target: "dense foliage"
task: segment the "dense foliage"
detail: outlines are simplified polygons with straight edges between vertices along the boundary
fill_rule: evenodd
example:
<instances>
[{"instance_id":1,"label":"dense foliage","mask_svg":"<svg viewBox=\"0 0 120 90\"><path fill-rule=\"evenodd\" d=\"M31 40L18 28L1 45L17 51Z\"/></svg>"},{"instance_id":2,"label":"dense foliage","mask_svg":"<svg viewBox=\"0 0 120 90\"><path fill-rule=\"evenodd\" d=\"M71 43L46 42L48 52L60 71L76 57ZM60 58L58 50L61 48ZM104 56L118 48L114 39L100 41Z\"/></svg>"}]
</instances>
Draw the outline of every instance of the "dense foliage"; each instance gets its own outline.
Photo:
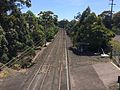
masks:
<instances>
[{"instance_id":1,"label":"dense foliage","mask_svg":"<svg viewBox=\"0 0 120 90\"><path fill-rule=\"evenodd\" d=\"M39 17L37 17L30 11L25 12L27 13L22 13L21 10L21 8L26 6L29 7L31 6L31 1L29 0L1 0L0 3L0 62L5 63L9 61L18 55L22 52L28 49L27 52L28 54L32 53L36 53L35 52L34 48L38 46L42 46L44 45L46 40L48 41L52 41L51 40L57 32L57 16L51 11L40 12ZM48 22L43 22L46 20ZM24 58L22 56L21 60ZM21 62L26 62L24 61L23 61ZM25 65L23 63L21 64ZM28 51L29 49L29 53ZM28 60L27 58L26 60Z\"/></svg>"},{"instance_id":2,"label":"dense foliage","mask_svg":"<svg viewBox=\"0 0 120 90\"><path fill-rule=\"evenodd\" d=\"M117 34L120 34L120 11L118 12L113 15L113 20L112 18L113 24L112 30Z\"/></svg>"},{"instance_id":3,"label":"dense foliage","mask_svg":"<svg viewBox=\"0 0 120 90\"><path fill-rule=\"evenodd\" d=\"M62 20L58 22L58 26L65 29L69 29L69 21L65 19Z\"/></svg>"},{"instance_id":4,"label":"dense foliage","mask_svg":"<svg viewBox=\"0 0 120 90\"><path fill-rule=\"evenodd\" d=\"M114 16L111 18L111 12L109 11L105 11L100 14L100 15L102 19L102 21L106 28L110 29L117 34L120 34L120 11L112 15Z\"/></svg>"},{"instance_id":5,"label":"dense foliage","mask_svg":"<svg viewBox=\"0 0 120 90\"><path fill-rule=\"evenodd\" d=\"M69 27L67 31L70 35L72 39L73 43L73 45L82 51L84 50L96 52L102 48L105 49L110 46L110 43L109 43L111 40L115 35L109 28L110 27L105 26L106 22L108 24L109 21L103 21L103 19L101 15L97 16L93 11L92 13L89 7L81 14L79 12L75 19L70 22L69 23Z\"/></svg>"}]
</instances>

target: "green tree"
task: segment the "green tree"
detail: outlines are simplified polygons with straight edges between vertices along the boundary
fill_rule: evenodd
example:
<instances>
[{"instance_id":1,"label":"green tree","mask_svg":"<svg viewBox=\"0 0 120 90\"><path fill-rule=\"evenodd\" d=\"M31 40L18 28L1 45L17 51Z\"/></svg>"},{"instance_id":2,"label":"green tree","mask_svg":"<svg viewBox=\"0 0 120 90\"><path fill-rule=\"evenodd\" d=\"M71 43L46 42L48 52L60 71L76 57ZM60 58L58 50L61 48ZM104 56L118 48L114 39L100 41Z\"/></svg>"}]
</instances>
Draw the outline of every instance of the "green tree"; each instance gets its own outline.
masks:
<instances>
[{"instance_id":1,"label":"green tree","mask_svg":"<svg viewBox=\"0 0 120 90\"><path fill-rule=\"evenodd\" d=\"M9 60L8 55L8 47L7 49L8 42L5 36L5 33L2 27L0 25L0 54L1 60L0 61L4 63L8 61Z\"/></svg>"},{"instance_id":2,"label":"green tree","mask_svg":"<svg viewBox=\"0 0 120 90\"><path fill-rule=\"evenodd\" d=\"M8 12L6 11L15 10L19 8L17 7L21 8L23 5L27 5L25 6L30 7L31 5L31 1L29 0L1 0L0 3L0 8L1 6L0 10L1 14L6 14Z\"/></svg>"},{"instance_id":3,"label":"green tree","mask_svg":"<svg viewBox=\"0 0 120 90\"><path fill-rule=\"evenodd\" d=\"M26 32L26 26L25 28L26 24L25 26L26 23L23 16L22 17L22 13L20 9L24 6L30 7L31 5L31 1L29 0L24 0L26 1L20 0L1 0L0 3L0 33L1 31L0 36L0 55L1 61L2 59L4 63L11 59L13 59L11 58L17 55L17 51L19 46L17 46L19 42L19 45L23 43L24 43L26 42L21 40L23 40L23 38L21 39L20 37L24 37L25 40L25 38L27 34ZM26 34L25 36L24 34L26 33Z\"/></svg>"},{"instance_id":4,"label":"green tree","mask_svg":"<svg viewBox=\"0 0 120 90\"><path fill-rule=\"evenodd\" d=\"M111 23L112 25L111 15L111 11L105 11L101 13L100 16L102 17L102 21L106 28L111 29L112 27Z\"/></svg>"},{"instance_id":5,"label":"green tree","mask_svg":"<svg viewBox=\"0 0 120 90\"><path fill-rule=\"evenodd\" d=\"M73 42L75 46L79 49L82 47L87 48L87 50L93 51L97 51L100 48L104 48L108 47L110 43L108 42L110 41L113 36L114 38L114 33L104 26L101 16L96 16L96 14L92 12L92 14L90 9L89 7L81 14L83 15L80 15L78 20L76 24L74 24L74 27L71 34L73 35L71 35L74 41L75 42ZM89 45L89 47L85 47L88 45Z\"/></svg>"},{"instance_id":6,"label":"green tree","mask_svg":"<svg viewBox=\"0 0 120 90\"><path fill-rule=\"evenodd\" d=\"M91 11L90 7L87 7L87 8L82 14L79 21L82 22L84 22L82 21L86 19L85 18L89 15Z\"/></svg>"},{"instance_id":7,"label":"green tree","mask_svg":"<svg viewBox=\"0 0 120 90\"><path fill-rule=\"evenodd\" d=\"M53 29L52 31L53 28L56 29L55 26L56 24L57 26L57 17L58 19L57 15L56 15L51 11L42 11L38 14L39 16L39 24L40 24L44 27L45 41L45 47L46 45L46 41L51 41L49 40L53 39L55 33L56 33Z\"/></svg>"},{"instance_id":8,"label":"green tree","mask_svg":"<svg viewBox=\"0 0 120 90\"><path fill-rule=\"evenodd\" d=\"M69 27L69 21L66 19L64 19L58 22L58 26L61 28L68 29Z\"/></svg>"},{"instance_id":9,"label":"green tree","mask_svg":"<svg viewBox=\"0 0 120 90\"><path fill-rule=\"evenodd\" d=\"M31 5L31 0L1 0L0 3L0 62L4 63L8 62L15 57L21 52L23 52L23 54L19 58L23 59L24 60L19 60L20 64L22 67L26 67L31 64L31 55L33 58L33 53L35 56L35 48L44 44L44 42L45 36L47 41L51 41L51 39L53 39L58 30L57 26L58 24L58 16L56 15L51 11L46 11L40 12L39 17L36 17L34 13L31 11L30 10L25 13L22 13L21 10L24 7L30 7ZM29 56L29 59L25 60L24 57ZM25 52L25 54L23 51L27 49Z\"/></svg>"},{"instance_id":10,"label":"green tree","mask_svg":"<svg viewBox=\"0 0 120 90\"><path fill-rule=\"evenodd\" d=\"M112 30L117 34L120 34L120 11L116 13L113 15L113 26Z\"/></svg>"}]
</instances>

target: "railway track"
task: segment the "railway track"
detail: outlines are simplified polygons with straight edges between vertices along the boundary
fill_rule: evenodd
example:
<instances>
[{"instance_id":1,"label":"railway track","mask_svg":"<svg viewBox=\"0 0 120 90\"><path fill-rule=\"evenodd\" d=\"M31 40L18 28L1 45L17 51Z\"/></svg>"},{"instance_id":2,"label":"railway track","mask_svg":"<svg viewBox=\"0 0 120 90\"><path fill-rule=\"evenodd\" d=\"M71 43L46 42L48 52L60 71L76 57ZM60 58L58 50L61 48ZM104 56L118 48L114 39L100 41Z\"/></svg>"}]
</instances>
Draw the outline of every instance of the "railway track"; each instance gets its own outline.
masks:
<instances>
[{"instance_id":1,"label":"railway track","mask_svg":"<svg viewBox=\"0 0 120 90\"><path fill-rule=\"evenodd\" d=\"M53 43L51 43L52 44L48 46L50 47L45 48L47 49L45 50L44 51L41 55L36 58L36 62L34 63L38 64L33 68L32 69L32 70L30 68L29 73L27 78L23 80L23 82L20 86L19 90L29 90L34 80L39 73L39 72L43 71L41 70L44 65L45 67L45 63L47 60L46 61L47 57L50 57L50 55L49 55L52 51L54 47L56 44L54 44L54 42L58 41L58 37L59 38L57 34L56 38ZM48 54L46 56L42 56L45 54ZM34 73L31 75L32 71ZM59 32L58 33L59 35ZM47 53L48 52L50 53ZM38 67L39 67L39 68L38 69ZM28 82L29 82L29 83L28 84ZM26 86L27 86L27 87L26 88Z\"/></svg>"},{"instance_id":2,"label":"railway track","mask_svg":"<svg viewBox=\"0 0 120 90\"><path fill-rule=\"evenodd\" d=\"M46 78L50 70L50 65L48 65L48 67L46 71L46 73L43 78L41 85L40 84L40 89L38 90L42 90L43 85Z\"/></svg>"},{"instance_id":3,"label":"railway track","mask_svg":"<svg viewBox=\"0 0 120 90\"><path fill-rule=\"evenodd\" d=\"M57 78L55 76L56 76L57 68L59 68L59 64L58 64L58 61L61 60L58 58L60 47L61 46L60 42L63 40L61 38L59 38L59 42L57 44L58 45L58 49L57 49L53 52L54 53L54 56L53 57L55 58L53 60L48 60L48 62L47 63L50 64L51 67L51 70L49 70L49 73L47 73L44 75L44 77L43 77L44 79L42 80L42 82L40 86L39 90L46 90L44 88L45 85L44 86L46 80L46 82L48 81L47 78L50 78L48 77L51 74L52 71L55 72L53 73L52 77L53 75L52 84L51 84L51 88L49 86L50 90L58 90L58 88L56 89L54 85L55 85L55 79ZM58 87L61 87L59 86L60 84L59 84ZM61 73L61 70L60 70L60 73ZM54 65L57 65L57 66ZM58 82L61 83L61 82ZM52 69L52 68L54 68ZM56 55L55 55L56 54ZM58 67L57 67L58 66ZM55 89L54 88L55 88Z\"/></svg>"},{"instance_id":4,"label":"railway track","mask_svg":"<svg viewBox=\"0 0 120 90\"><path fill-rule=\"evenodd\" d=\"M63 44L63 38L60 38L58 45L58 47L56 51L55 61L56 60L57 61L51 63L55 65L53 66L57 66L56 67L54 71L53 79L51 89L49 90L59 90L61 86L61 78L62 68L61 70L62 64L62 59L60 58L64 55L62 54L63 50L62 46ZM63 37L63 33L65 32L61 31L62 32L61 37ZM57 78L57 76L58 76L58 77Z\"/></svg>"},{"instance_id":5,"label":"railway track","mask_svg":"<svg viewBox=\"0 0 120 90\"><path fill-rule=\"evenodd\" d=\"M19 77L17 78L16 76L16 81L12 82L18 84L14 86L15 85L11 83L8 85L12 88L11 89L7 88L7 87L2 90L6 90L38 90L70 90L69 85L69 70L67 58L66 59L68 53L67 52L66 39L66 35L64 30L60 30L56 36L56 37L52 43L39 55L38 56L35 61L36 64L31 68L28 71L27 69L27 74ZM18 78L21 82L18 83ZM11 79L14 80L14 78Z\"/></svg>"},{"instance_id":6,"label":"railway track","mask_svg":"<svg viewBox=\"0 0 120 90\"><path fill-rule=\"evenodd\" d=\"M64 37L65 33L64 35L65 32L62 30L59 32L61 33L57 38L59 39L56 39L56 43L53 46L50 52L47 57L41 65L37 71L34 75L33 79L32 79L27 88L27 90L61 90L61 83L62 73L63 69L61 68L65 68L63 66L63 62L64 56L63 54L67 53L63 51L65 51L63 47L65 44L62 37ZM50 78L52 77L51 83L48 85L49 86L47 87L51 89L46 89L45 87L48 80L49 82L49 78ZM41 78L40 78L36 81L37 75L38 76L40 74L42 73L40 72L44 72L40 77L43 77ZM36 84L34 83L35 81L37 82ZM66 87L68 88L67 85ZM69 90L71 89L66 89ZM68 64L67 62L66 64ZM66 75L68 75L67 73ZM66 46L65 47L66 49Z\"/></svg>"},{"instance_id":7,"label":"railway track","mask_svg":"<svg viewBox=\"0 0 120 90\"><path fill-rule=\"evenodd\" d=\"M37 75L41 73L43 69L44 70L46 69L43 67L48 65L49 67L53 65L50 64L49 66L49 62L52 52L53 54L54 47L58 46L57 45L57 43L56 43L54 44L53 44L51 49L49 53L42 63L39 67L38 69L32 78L32 79L29 84L27 88L27 90L31 90L31 89L32 87L34 89L32 89L33 90L37 90L35 89L36 87L35 88L36 85L37 87L37 83L36 83L34 87L31 86L33 85L31 84L34 84L35 78L36 80ZM40 87L40 90L42 89L43 85L44 82L46 78L48 73L46 73L43 75L42 76L44 79L41 80L42 83L41 84L38 88ZM59 37L57 35L55 42L58 41L59 41Z\"/></svg>"}]
</instances>

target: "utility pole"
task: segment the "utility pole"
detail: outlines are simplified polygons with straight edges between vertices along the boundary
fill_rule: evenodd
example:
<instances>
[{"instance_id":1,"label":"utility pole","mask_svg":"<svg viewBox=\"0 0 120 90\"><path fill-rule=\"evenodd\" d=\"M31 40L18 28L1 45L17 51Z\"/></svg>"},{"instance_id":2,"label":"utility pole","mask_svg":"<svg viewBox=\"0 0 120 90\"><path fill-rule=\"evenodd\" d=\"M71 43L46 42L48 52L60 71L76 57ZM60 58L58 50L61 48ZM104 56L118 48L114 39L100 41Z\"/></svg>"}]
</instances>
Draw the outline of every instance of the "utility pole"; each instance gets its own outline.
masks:
<instances>
[{"instance_id":1,"label":"utility pole","mask_svg":"<svg viewBox=\"0 0 120 90\"><path fill-rule=\"evenodd\" d=\"M111 8L110 13L111 11L110 16L111 14L111 19L112 21L113 12L113 8L115 4L114 5L114 0L109 0L112 2L110 4Z\"/></svg>"},{"instance_id":2,"label":"utility pole","mask_svg":"<svg viewBox=\"0 0 120 90\"><path fill-rule=\"evenodd\" d=\"M110 29L112 29L112 22L113 12L113 8L115 4L114 5L114 0L109 0L111 1L110 6L111 6L110 15ZM113 49L111 45L111 48L110 59L112 59L113 53L112 54Z\"/></svg>"}]
</instances>

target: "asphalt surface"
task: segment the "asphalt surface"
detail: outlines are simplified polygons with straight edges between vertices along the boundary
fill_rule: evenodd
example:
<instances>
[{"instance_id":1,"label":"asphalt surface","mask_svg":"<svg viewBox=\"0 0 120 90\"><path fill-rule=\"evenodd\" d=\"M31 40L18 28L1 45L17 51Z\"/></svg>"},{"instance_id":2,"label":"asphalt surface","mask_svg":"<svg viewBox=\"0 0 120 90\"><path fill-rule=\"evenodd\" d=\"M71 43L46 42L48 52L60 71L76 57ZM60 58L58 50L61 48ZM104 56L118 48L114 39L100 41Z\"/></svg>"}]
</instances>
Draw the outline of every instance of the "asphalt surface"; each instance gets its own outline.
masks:
<instances>
[{"instance_id":1,"label":"asphalt surface","mask_svg":"<svg viewBox=\"0 0 120 90\"><path fill-rule=\"evenodd\" d=\"M92 56L86 56L88 55L84 56L86 55L82 56L84 55L79 56L81 55L76 55L70 50L68 50L69 62L70 74L71 90L107 90L105 86L101 80L100 79L97 73L93 67L92 65L100 62L100 58L99 60L98 57ZM67 43L68 47L69 49L72 45L69 38L67 38L68 44Z\"/></svg>"},{"instance_id":2,"label":"asphalt surface","mask_svg":"<svg viewBox=\"0 0 120 90\"><path fill-rule=\"evenodd\" d=\"M100 80L101 79L108 90L119 90L116 88L118 88L117 84L118 86L117 80L118 82L118 77L120 74L120 69L119 68L114 66L111 62L106 62L108 63L102 63L94 64L93 66L95 70L99 76Z\"/></svg>"},{"instance_id":3,"label":"asphalt surface","mask_svg":"<svg viewBox=\"0 0 120 90\"><path fill-rule=\"evenodd\" d=\"M105 84L101 78L99 74L100 73L95 71L99 69L94 69L98 66L92 66L94 65L102 62L105 63L109 61L109 60L101 58L97 56L82 56L74 54L70 48L72 46L72 42L71 42L69 37L66 34L64 30L60 30L51 44L48 45L38 56L35 61L35 65L28 69L27 70L25 73L17 72L16 72L8 77L1 79L0 80L0 90L107 90Z\"/></svg>"}]
</instances>

